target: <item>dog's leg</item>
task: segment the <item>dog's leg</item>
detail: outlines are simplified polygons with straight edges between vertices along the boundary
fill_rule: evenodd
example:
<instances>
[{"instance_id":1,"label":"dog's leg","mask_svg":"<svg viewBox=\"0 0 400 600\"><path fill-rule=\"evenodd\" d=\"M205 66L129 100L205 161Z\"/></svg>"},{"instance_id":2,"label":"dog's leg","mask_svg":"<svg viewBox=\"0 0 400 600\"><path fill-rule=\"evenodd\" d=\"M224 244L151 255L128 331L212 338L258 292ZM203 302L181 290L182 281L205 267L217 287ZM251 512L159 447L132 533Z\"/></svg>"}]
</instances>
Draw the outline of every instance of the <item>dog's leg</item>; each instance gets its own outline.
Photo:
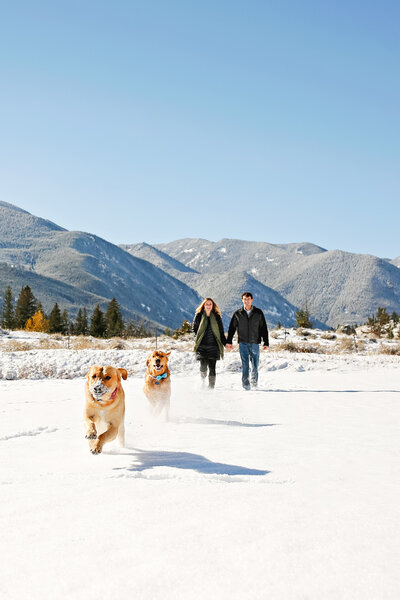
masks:
<instances>
[{"instance_id":1,"label":"dog's leg","mask_svg":"<svg viewBox=\"0 0 400 600\"><path fill-rule=\"evenodd\" d=\"M85 413L84 418L86 429L85 439L96 439L97 437L97 433L94 421L94 415L91 415L87 413Z\"/></svg>"},{"instance_id":2,"label":"dog's leg","mask_svg":"<svg viewBox=\"0 0 400 600\"><path fill-rule=\"evenodd\" d=\"M125 431L124 422L122 421L119 427L118 432L118 441L121 447L123 448L125 445Z\"/></svg>"},{"instance_id":3,"label":"dog's leg","mask_svg":"<svg viewBox=\"0 0 400 600\"><path fill-rule=\"evenodd\" d=\"M91 454L97 454L101 453L103 448L104 444L113 440L117 437L118 429L113 423L109 423L110 427L95 440L93 440L89 443Z\"/></svg>"}]
</instances>

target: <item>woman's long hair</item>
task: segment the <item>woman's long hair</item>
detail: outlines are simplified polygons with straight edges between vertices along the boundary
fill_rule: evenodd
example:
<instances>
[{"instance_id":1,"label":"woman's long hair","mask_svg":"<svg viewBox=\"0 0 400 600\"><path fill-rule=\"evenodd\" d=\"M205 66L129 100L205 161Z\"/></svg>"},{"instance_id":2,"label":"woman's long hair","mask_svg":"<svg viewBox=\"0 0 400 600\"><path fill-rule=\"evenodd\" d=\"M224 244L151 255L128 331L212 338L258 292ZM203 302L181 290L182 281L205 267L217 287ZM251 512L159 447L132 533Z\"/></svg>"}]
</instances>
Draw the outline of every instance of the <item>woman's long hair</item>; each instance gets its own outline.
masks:
<instances>
[{"instance_id":1,"label":"woman's long hair","mask_svg":"<svg viewBox=\"0 0 400 600\"><path fill-rule=\"evenodd\" d=\"M195 311L195 314L197 314L203 311L205 303L210 300L213 304L213 306L212 311L213 311L221 317L222 317L221 311L220 310L218 306L212 298L207 297L204 300Z\"/></svg>"}]
</instances>

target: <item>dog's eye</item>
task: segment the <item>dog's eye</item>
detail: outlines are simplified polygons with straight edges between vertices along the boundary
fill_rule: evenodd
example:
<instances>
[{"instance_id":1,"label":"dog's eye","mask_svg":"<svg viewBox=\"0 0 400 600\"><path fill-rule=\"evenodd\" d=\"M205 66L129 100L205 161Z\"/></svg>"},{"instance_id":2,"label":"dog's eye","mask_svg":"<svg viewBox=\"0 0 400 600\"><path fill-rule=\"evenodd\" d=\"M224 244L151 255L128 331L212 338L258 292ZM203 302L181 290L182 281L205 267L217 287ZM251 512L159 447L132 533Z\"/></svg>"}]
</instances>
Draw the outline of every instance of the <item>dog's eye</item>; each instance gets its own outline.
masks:
<instances>
[{"instance_id":1,"label":"dog's eye","mask_svg":"<svg viewBox=\"0 0 400 600\"><path fill-rule=\"evenodd\" d=\"M95 379L96 377L96 375L92 375L92 379Z\"/></svg>"},{"instance_id":2,"label":"dog's eye","mask_svg":"<svg viewBox=\"0 0 400 600\"><path fill-rule=\"evenodd\" d=\"M111 378L110 376L107 376L103 379L108 380L112 379Z\"/></svg>"}]
</instances>

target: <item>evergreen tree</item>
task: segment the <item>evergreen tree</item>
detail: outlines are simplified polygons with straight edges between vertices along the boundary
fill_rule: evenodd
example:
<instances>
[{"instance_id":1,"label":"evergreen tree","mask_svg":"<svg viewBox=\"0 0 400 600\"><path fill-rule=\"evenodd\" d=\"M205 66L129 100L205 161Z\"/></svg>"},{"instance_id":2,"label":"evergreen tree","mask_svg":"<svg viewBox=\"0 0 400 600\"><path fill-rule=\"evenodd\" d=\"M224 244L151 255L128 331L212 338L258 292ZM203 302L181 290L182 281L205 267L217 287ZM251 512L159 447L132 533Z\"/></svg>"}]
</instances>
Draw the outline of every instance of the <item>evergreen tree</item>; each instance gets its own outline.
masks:
<instances>
[{"instance_id":1,"label":"evergreen tree","mask_svg":"<svg viewBox=\"0 0 400 600\"><path fill-rule=\"evenodd\" d=\"M313 326L310 320L309 312L308 308L308 304L307 301L304 309L299 309L296 313L296 321L297 327L312 328Z\"/></svg>"},{"instance_id":2,"label":"evergreen tree","mask_svg":"<svg viewBox=\"0 0 400 600\"><path fill-rule=\"evenodd\" d=\"M87 335L89 330L87 314L87 311L85 307L83 310L81 309L78 310L77 316L74 329L74 333L77 335Z\"/></svg>"},{"instance_id":3,"label":"evergreen tree","mask_svg":"<svg viewBox=\"0 0 400 600\"><path fill-rule=\"evenodd\" d=\"M26 321L25 329L29 331L48 332L49 328L49 320L45 318L44 314L43 314L42 310L37 310L35 314L30 318Z\"/></svg>"},{"instance_id":4,"label":"evergreen tree","mask_svg":"<svg viewBox=\"0 0 400 600\"><path fill-rule=\"evenodd\" d=\"M131 320L128 323L125 329L125 337L141 338L150 337L154 334L148 330L147 330L142 320L139 324L138 324Z\"/></svg>"},{"instance_id":5,"label":"evergreen tree","mask_svg":"<svg viewBox=\"0 0 400 600\"><path fill-rule=\"evenodd\" d=\"M105 316L106 330L106 337L110 337L121 336L124 326L122 315L119 304L114 297L109 303L106 312Z\"/></svg>"},{"instance_id":6,"label":"evergreen tree","mask_svg":"<svg viewBox=\"0 0 400 600\"><path fill-rule=\"evenodd\" d=\"M61 333L65 335L69 334L70 332L70 327L71 325L68 313L66 309L62 312L61 319Z\"/></svg>"},{"instance_id":7,"label":"evergreen tree","mask_svg":"<svg viewBox=\"0 0 400 600\"><path fill-rule=\"evenodd\" d=\"M15 317L16 324L16 328L23 329L28 319L32 317L35 313L37 309L37 300L33 294L31 289L28 285L22 288L17 302Z\"/></svg>"},{"instance_id":8,"label":"evergreen tree","mask_svg":"<svg viewBox=\"0 0 400 600\"><path fill-rule=\"evenodd\" d=\"M175 330L172 336L175 340L182 336L189 333L192 333L192 325L185 319L182 324L181 328Z\"/></svg>"},{"instance_id":9,"label":"evergreen tree","mask_svg":"<svg viewBox=\"0 0 400 600\"><path fill-rule=\"evenodd\" d=\"M376 317L380 325L383 326L388 324L390 320L390 316L387 312L386 308L380 307L378 307Z\"/></svg>"},{"instance_id":10,"label":"evergreen tree","mask_svg":"<svg viewBox=\"0 0 400 600\"><path fill-rule=\"evenodd\" d=\"M94 337L105 337L106 329L106 325L104 317L104 313L100 309L99 303L95 308L92 315L89 333Z\"/></svg>"},{"instance_id":11,"label":"evergreen tree","mask_svg":"<svg viewBox=\"0 0 400 600\"><path fill-rule=\"evenodd\" d=\"M62 318L60 309L57 302L55 304L50 314L49 319L49 332L52 333L62 333Z\"/></svg>"},{"instance_id":12,"label":"evergreen tree","mask_svg":"<svg viewBox=\"0 0 400 600\"><path fill-rule=\"evenodd\" d=\"M5 293L2 313L1 326L8 329L13 329L15 325L15 313L13 303L13 299L12 290L10 286L8 286Z\"/></svg>"}]
</instances>

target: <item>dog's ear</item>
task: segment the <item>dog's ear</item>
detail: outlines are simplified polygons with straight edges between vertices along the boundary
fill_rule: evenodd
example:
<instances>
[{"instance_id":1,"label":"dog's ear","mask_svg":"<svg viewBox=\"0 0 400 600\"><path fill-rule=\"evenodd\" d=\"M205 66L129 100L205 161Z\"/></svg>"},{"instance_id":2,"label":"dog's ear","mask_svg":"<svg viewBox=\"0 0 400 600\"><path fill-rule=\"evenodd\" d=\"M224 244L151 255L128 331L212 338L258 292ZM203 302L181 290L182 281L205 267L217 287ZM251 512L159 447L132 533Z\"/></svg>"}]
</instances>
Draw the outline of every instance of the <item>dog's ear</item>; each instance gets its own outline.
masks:
<instances>
[{"instance_id":1,"label":"dog's ear","mask_svg":"<svg viewBox=\"0 0 400 600\"><path fill-rule=\"evenodd\" d=\"M146 366L148 366L150 361L150 357L148 357L146 361Z\"/></svg>"},{"instance_id":2,"label":"dog's ear","mask_svg":"<svg viewBox=\"0 0 400 600\"><path fill-rule=\"evenodd\" d=\"M86 377L89 381L90 374L92 369L92 367L90 367L88 372L87 373Z\"/></svg>"},{"instance_id":3,"label":"dog's ear","mask_svg":"<svg viewBox=\"0 0 400 600\"><path fill-rule=\"evenodd\" d=\"M125 381L127 378L127 370L122 368L119 368L117 369L120 374Z\"/></svg>"},{"instance_id":4,"label":"dog's ear","mask_svg":"<svg viewBox=\"0 0 400 600\"><path fill-rule=\"evenodd\" d=\"M167 357L169 357L171 353L171 351L165 353Z\"/></svg>"}]
</instances>

